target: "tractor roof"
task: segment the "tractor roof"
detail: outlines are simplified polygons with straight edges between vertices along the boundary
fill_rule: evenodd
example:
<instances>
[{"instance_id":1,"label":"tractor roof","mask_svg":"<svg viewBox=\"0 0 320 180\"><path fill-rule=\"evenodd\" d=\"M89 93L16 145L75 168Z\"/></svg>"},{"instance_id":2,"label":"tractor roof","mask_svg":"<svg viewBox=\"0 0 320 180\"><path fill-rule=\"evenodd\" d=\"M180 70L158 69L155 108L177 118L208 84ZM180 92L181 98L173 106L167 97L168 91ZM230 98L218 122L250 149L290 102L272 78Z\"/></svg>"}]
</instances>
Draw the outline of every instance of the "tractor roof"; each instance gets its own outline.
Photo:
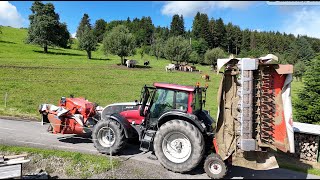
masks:
<instances>
[{"instance_id":1,"label":"tractor roof","mask_svg":"<svg viewBox=\"0 0 320 180\"><path fill-rule=\"evenodd\" d=\"M194 86L187 86L174 84L166 83L156 83L158 82L154 83L154 86L157 88L163 88L177 90L192 92L196 89L195 88Z\"/></svg>"}]
</instances>

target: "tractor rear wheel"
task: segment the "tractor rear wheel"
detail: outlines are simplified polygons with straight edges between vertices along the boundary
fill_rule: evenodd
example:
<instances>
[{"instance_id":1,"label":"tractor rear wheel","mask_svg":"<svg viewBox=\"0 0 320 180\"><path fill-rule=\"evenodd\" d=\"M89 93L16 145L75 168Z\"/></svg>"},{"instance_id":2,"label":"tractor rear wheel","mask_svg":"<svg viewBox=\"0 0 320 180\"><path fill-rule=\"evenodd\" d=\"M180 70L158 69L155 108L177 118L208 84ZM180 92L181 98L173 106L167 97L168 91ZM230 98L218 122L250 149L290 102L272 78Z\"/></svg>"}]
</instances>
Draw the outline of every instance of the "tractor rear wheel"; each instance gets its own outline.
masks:
<instances>
[{"instance_id":1,"label":"tractor rear wheel","mask_svg":"<svg viewBox=\"0 0 320 180\"><path fill-rule=\"evenodd\" d=\"M204 169L206 173L210 178L215 179L219 179L223 178L226 174L227 170L226 164L225 163L218 154L212 153L206 159L204 165Z\"/></svg>"},{"instance_id":2,"label":"tractor rear wheel","mask_svg":"<svg viewBox=\"0 0 320 180\"><path fill-rule=\"evenodd\" d=\"M154 150L157 157L161 164L166 168L172 171L177 172L186 172L191 170L197 166L203 158L204 152L204 148L205 144L203 136L199 130L195 126L188 122L181 120L171 120L162 125L157 132L155 136L154 143Z\"/></svg>"},{"instance_id":3,"label":"tractor rear wheel","mask_svg":"<svg viewBox=\"0 0 320 180\"><path fill-rule=\"evenodd\" d=\"M106 154L110 154L110 155L119 153L125 146L126 144L126 138L124 134L124 131L119 123L115 121L111 120L101 120L94 126L92 134L92 138L94 145L99 152L102 153Z\"/></svg>"}]
</instances>

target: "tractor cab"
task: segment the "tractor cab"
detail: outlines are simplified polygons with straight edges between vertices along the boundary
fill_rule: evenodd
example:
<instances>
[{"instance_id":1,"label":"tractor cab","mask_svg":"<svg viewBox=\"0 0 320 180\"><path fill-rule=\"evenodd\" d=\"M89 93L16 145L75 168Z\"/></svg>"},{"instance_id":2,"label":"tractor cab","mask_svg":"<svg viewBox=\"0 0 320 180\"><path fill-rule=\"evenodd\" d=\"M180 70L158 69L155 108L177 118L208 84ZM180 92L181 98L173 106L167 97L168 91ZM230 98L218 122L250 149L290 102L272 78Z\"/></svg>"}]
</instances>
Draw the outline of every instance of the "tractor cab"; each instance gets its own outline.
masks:
<instances>
[{"instance_id":1,"label":"tractor cab","mask_svg":"<svg viewBox=\"0 0 320 180\"><path fill-rule=\"evenodd\" d=\"M201 108L205 105L206 91L208 86L204 87L200 87L199 83L195 86L186 86L174 84L162 83L154 83L154 87L143 86L141 93L140 105L141 103L140 112L140 116L145 117L145 122L148 127L157 127L160 122L160 126L164 122L167 116L178 116L182 115L186 117L199 117L199 115L203 113L203 108ZM206 123L212 124L212 121Z\"/></svg>"}]
</instances>

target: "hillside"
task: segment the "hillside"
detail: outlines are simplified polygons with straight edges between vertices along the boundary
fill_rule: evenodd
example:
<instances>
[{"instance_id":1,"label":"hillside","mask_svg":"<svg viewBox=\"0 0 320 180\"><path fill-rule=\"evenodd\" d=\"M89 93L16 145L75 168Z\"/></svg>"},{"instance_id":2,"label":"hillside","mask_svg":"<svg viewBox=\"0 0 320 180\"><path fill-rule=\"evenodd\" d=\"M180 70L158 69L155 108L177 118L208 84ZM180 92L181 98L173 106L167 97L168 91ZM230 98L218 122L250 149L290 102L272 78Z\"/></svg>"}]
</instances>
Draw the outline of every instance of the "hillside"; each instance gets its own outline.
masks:
<instances>
[{"instance_id":1,"label":"hillside","mask_svg":"<svg viewBox=\"0 0 320 180\"><path fill-rule=\"evenodd\" d=\"M117 102L124 102L133 101L140 98L141 89L145 84L150 85L154 82L165 82L189 85L194 85L199 81L202 85L206 84L199 73L177 72L167 73L164 68L170 61L163 59L156 60L156 58L145 55L142 61L139 54L131 58L138 60L141 68L128 69L117 65L120 61L120 57L111 55L105 56L100 49L92 53L93 60L88 60L85 52L73 49L49 48L49 54L44 54L41 47L23 43L27 34L27 30L4 27L1 29L3 33L0 38L0 115L20 116L36 118L39 120L40 116L37 111L39 105L43 103L51 103L56 104L61 96L69 96L70 94L85 97L90 101L96 102L102 106ZM221 77L210 71L208 66L203 66L197 65L198 69L210 74L211 78L207 95L206 109L210 110L211 113L215 118L217 109L216 102L216 94ZM150 60L150 64L151 68L143 68L143 60ZM5 94L8 93L6 107L5 106Z\"/></svg>"}]
</instances>

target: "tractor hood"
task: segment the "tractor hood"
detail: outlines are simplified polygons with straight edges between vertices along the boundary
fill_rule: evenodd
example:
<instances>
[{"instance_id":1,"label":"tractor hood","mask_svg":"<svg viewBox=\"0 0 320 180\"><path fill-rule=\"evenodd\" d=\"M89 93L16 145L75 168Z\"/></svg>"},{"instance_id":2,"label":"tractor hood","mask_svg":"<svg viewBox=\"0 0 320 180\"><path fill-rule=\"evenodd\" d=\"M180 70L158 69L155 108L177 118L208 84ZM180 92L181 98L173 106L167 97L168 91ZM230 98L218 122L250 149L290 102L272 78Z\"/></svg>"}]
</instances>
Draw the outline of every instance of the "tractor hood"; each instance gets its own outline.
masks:
<instances>
[{"instance_id":1,"label":"tractor hood","mask_svg":"<svg viewBox=\"0 0 320 180\"><path fill-rule=\"evenodd\" d=\"M261 151L267 148L278 149L282 151L294 153L294 144L291 97L291 86L293 67L292 65L280 65L273 63L278 59L273 54L268 56L254 59L248 58L240 58L218 59L218 71L224 66L217 98L218 104L216 131L216 135L217 153L225 160L236 151L248 152Z\"/></svg>"}]
</instances>

